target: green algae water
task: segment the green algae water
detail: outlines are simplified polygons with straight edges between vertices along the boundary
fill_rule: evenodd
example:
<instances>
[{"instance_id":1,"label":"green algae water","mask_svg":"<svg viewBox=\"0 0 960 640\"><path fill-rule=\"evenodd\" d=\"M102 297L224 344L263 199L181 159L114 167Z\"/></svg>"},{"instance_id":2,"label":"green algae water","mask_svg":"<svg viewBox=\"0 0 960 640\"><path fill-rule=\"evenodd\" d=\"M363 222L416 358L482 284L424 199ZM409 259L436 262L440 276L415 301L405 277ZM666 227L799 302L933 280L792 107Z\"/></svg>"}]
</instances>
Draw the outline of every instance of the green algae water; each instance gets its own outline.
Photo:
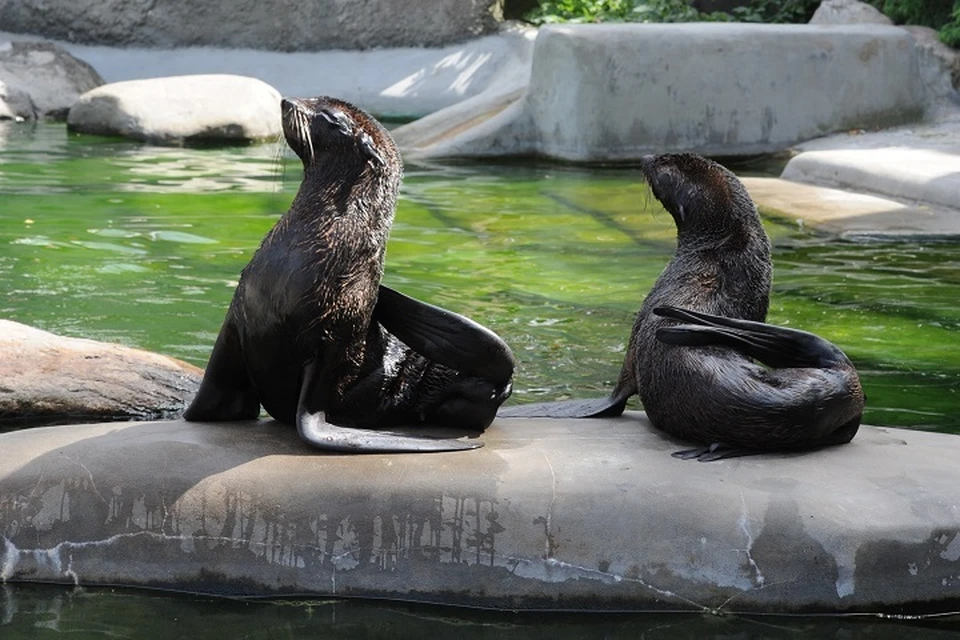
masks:
<instances>
[{"instance_id":1,"label":"green algae water","mask_svg":"<svg viewBox=\"0 0 960 640\"><path fill-rule=\"evenodd\" d=\"M424 638L459 640L475 639L574 640L585 638L604 638L612 640L784 640L802 638L825 640L852 640L858 638L874 640L954 640L960 626L960 615L905 621L868 616L836 617L719 616L703 614L546 614L540 613L510 614L385 603L328 600L243 601L108 589L67 589L55 587L9 585L0 588L0 636L7 640L55 638L128 638L142 640L209 638L237 640L313 638Z\"/></svg>"},{"instance_id":2,"label":"green algae water","mask_svg":"<svg viewBox=\"0 0 960 640\"><path fill-rule=\"evenodd\" d=\"M205 364L241 270L267 230L289 206L300 180L299 162L280 143L238 148L206 149L161 148L67 133L63 125L0 125L0 316L61 334L123 343ZM519 361L512 402L605 395L616 381L635 311L674 250L674 225L632 169L583 169L548 165L409 165L387 256L386 283L418 298L466 314L494 329L512 346ZM859 368L868 398L866 423L960 433L960 243L852 243L825 239L789 221L764 221L774 243L775 274L769 321L818 333L843 347Z\"/></svg>"},{"instance_id":3,"label":"green algae water","mask_svg":"<svg viewBox=\"0 0 960 640\"><path fill-rule=\"evenodd\" d=\"M123 343L205 364L241 270L267 230L287 208L300 181L299 163L278 144L226 149L170 149L68 134L62 125L0 125L0 316L61 334ZM605 395L616 380L634 313L674 249L674 226L632 170L544 166L410 165L387 256L386 283L421 299L464 313L493 328L511 344L519 360L514 401ZM246 602L156 593L3 584L0 588L0 637L220 637L239 638L432 636L447 637L850 638L955 637L957 617L910 623L863 618L750 618L653 614L638 616L518 616L359 602ZM816 332L844 347L859 368L868 397L867 422L960 433L957 408L960 383L960 244L829 242L789 221L765 220L774 243L775 281L769 321Z\"/></svg>"}]
</instances>

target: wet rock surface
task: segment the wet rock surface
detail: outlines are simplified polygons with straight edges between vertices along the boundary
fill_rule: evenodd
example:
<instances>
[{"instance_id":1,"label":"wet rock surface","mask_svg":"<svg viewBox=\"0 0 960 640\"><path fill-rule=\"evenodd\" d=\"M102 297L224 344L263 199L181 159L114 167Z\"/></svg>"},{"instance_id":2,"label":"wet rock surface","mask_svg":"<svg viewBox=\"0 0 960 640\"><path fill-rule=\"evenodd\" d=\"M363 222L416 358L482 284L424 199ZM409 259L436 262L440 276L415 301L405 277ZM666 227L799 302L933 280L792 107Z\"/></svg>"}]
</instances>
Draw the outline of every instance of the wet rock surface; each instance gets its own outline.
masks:
<instances>
[{"instance_id":1,"label":"wet rock surface","mask_svg":"<svg viewBox=\"0 0 960 640\"><path fill-rule=\"evenodd\" d=\"M154 420L179 416L198 388L203 373L201 369L172 358L115 344L59 336L8 320L0 320L0 429L12 429L31 426L114 420Z\"/></svg>"},{"instance_id":2,"label":"wet rock surface","mask_svg":"<svg viewBox=\"0 0 960 640\"><path fill-rule=\"evenodd\" d=\"M951 610L960 599L960 509L958 503L960 436L864 426L851 444L798 455L764 455L705 463L674 459L669 453L685 446L654 431L642 413L630 412L617 419L571 420L498 419L483 436L486 446L475 451L437 454L347 455L317 452L301 441L294 428L269 421L207 424L180 421L39 428L0 435L0 564L3 580L160 587L215 594L353 596L519 610L677 610L707 612L930 612Z\"/></svg>"}]
</instances>

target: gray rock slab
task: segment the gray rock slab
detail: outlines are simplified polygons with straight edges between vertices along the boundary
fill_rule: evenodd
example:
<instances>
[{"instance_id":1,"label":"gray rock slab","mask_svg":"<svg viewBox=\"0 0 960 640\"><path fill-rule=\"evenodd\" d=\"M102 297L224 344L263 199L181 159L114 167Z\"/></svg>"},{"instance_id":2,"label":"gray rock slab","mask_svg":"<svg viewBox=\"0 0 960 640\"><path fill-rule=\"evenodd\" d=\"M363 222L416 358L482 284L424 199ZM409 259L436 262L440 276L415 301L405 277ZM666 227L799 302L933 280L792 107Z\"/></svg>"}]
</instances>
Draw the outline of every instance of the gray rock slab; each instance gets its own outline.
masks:
<instances>
[{"instance_id":1,"label":"gray rock slab","mask_svg":"<svg viewBox=\"0 0 960 640\"><path fill-rule=\"evenodd\" d=\"M93 420L152 420L179 416L198 389L203 373L202 369L173 358L115 344L60 336L9 320L0 320L0 428L22 427L34 424L52 424L86 422Z\"/></svg>"},{"instance_id":2,"label":"gray rock slab","mask_svg":"<svg viewBox=\"0 0 960 640\"><path fill-rule=\"evenodd\" d=\"M489 90L497 92L502 84L511 85L519 75L526 86L536 30L508 24L497 33L458 44L432 48L386 48L357 51L280 52L206 47L170 48L121 48L58 42L60 46L93 65L108 82L194 74L231 74L260 78L287 96L333 95L353 103L380 117L416 118L471 98ZM27 36L0 32L0 39L22 39Z\"/></svg>"},{"instance_id":3,"label":"gray rock slab","mask_svg":"<svg viewBox=\"0 0 960 640\"><path fill-rule=\"evenodd\" d=\"M805 226L849 240L939 240L960 238L960 214L957 210L919 204L911 205L880 197L775 178L760 178L746 177L741 180L762 213L796 222L801 227Z\"/></svg>"},{"instance_id":4,"label":"gray rock slab","mask_svg":"<svg viewBox=\"0 0 960 640\"><path fill-rule=\"evenodd\" d=\"M58 45L47 42L6 41L0 36L0 84L5 85L7 93L24 94L29 97L38 115L55 119L65 119L69 108L80 95L103 84L103 79L88 63L75 57ZM23 115L21 107L17 115Z\"/></svg>"},{"instance_id":5,"label":"gray rock slab","mask_svg":"<svg viewBox=\"0 0 960 640\"><path fill-rule=\"evenodd\" d=\"M796 222L799 226L812 228L849 240L934 240L960 238L960 213L955 209L925 205L906 205L900 202L871 195L774 178L742 177L742 181L762 213Z\"/></svg>"},{"instance_id":6,"label":"gray rock slab","mask_svg":"<svg viewBox=\"0 0 960 640\"><path fill-rule=\"evenodd\" d=\"M319 453L300 442L293 428L270 422L203 424L180 422L101 424L33 429L0 435L0 576L3 580L173 588L206 593L257 595L299 594L369 597L508 609L621 610L657 609L736 612L862 611L896 613L957 609L960 592L960 437L865 426L851 444L801 455L766 455L707 463L677 460L668 455L681 445L651 430L643 414L629 413L620 418L599 420L497 420L483 437L485 448L459 453L349 456Z\"/></svg>"},{"instance_id":7,"label":"gray rock slab","mask_svg":"<svg viewBox=\"0 0 960 640\"><path fill-rule=\"evenodd\" d=\"M156 78L107 84L84 94L70 108L67 122L70 129L84 133L119 136L160 144L178 144L203 142L240 143L276 138L281 135L280 94L272 87L258 79L240 76L211 74Z\"/></svg>"},{"instance_id":8,"label":"gray rock slab","mask_svg":"<svg viewBox=\"0 0 960 640\"><path fill-rule=\"evenodd\" d=\"M8 31L36 34L89 44L130 45L165 47L206 45L292 51L345 48L354 49L390 46L431 46L460 41L496 30L501 14L499 0L389 0L301 2L290 0L158 0L142 1L116 0L0 0L0 23Z\"/></svg>"},{"instance_id":9,"label":"gray rock slab","mask_svg":"<svg viewBox=\"0 0 960 640\"><path fill-rule=\"evenodd\" d=\"M782 179L878 194L911 204L917 203L954 209L960 206L960 148L955 149L886 147L882 148L856 148L805 151L791 159L781 174Z\"/></svg>"},{"instance_id":10,"label":"gray rock slab","mask_svg":"<svg viewBox=\"0 0 960 640\"><path fill-rule=\"evenodd\" d=\"M488 118L458 128L443 120L441 131L423 131L404 146L424 156L486 156L535 154L566 161L585 162L630 161L652 151L685 150L710 155L744 155L782 150L800 141L851 128L886 126L918 119L924 113L925 99L913 37L900 28L874 25L831 26L696 23L688 24L569 25L541 27L535 43L531 79L526 93L515 105Z\"/></svg>"}]
</instances>

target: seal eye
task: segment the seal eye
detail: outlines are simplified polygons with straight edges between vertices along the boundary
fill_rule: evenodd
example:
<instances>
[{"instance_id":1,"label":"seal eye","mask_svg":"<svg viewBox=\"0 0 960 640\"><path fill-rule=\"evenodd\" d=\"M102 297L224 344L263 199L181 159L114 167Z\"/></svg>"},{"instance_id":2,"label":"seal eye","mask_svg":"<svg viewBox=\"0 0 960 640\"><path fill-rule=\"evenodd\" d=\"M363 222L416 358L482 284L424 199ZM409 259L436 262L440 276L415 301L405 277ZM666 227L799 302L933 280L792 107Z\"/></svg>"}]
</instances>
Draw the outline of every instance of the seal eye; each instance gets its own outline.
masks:
<instances>
[{"instance_id":1,"label":"seal eye","mask_svg":"<svg viewBox=\"0 0 960 640\"><path fill-rule=\"evenodd\" d=\"M352 132L352 121L346 115L341 112L333 113L325 109L320 109L317 114L333 127L337 128L340 133L346 136L350 136Z\"/></svg>"},{"instance_id":2,"label":"seal eye","mask_svg":"<svg viewBox=\"0 0 960 640\"><path fill-rule=\"evenodd\" d=\"M364 131L359 137L359 144L361 149L365 156L376 165L383 166L386 164L384 159L377 149L373 140L369 134Z\"/></svg>"}]
</instances>

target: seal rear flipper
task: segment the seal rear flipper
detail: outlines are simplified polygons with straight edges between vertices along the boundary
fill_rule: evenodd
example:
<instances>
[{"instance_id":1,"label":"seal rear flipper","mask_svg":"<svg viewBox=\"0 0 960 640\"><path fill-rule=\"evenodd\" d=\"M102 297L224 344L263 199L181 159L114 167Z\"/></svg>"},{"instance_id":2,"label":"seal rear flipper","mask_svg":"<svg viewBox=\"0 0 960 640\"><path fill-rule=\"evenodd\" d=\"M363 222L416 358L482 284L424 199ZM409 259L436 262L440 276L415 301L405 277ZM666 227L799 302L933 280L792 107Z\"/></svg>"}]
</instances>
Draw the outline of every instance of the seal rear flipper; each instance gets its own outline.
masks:
<instances>
[{"instance_id":1,"label":"seal rear flipper","mask_svg":"<svg viewBox=\"0 0 960 640\"><path fill-rule=\"evenodd\" d=\"M384 328L416 352L435 362L460 372L498 382L507 382L512 376L515 362L509 346L497 335L485 327L461 315L417 300L380 284L374 319L380 322Z\"/></svg>"},{"instance_id":2,"label":"seal rear flipper","mask_svg":"<svg viewBox=\"0 0 960 640\"><path fill-rule=\"evenodd\" d=\"M507 418L523 417L568 418L588 418L613 417L621 415L625 408L628 397L617 397L612 395L604 398L578 399L520 405L515 405L503 407L498 411L497 416Z\"/></svg>"},{"instance_id":3,"label":"seal rear flipper","mask_svg":"<svg viewBox=\"0 0 960 640\"><path fill-rule=\"evenodd\" d=\"M248 420L257 418L260 413L260 402L255 389L247 373L239 337L228 311L228 316L223 325L214 346L198 392L184 413L183 418L188 421L215 421Z\"/></svg>"},{"instance_id":4,"label":"seal rear flipper","mask_svg":"<svg viewBox=\"0 0 960 640\"><path fill-rule=\"evenodd\" d=\"M317 407L324 406L325 399L331 386L327 375L317 367L315 361L310 361L304 369L296 416L296 424L299 435L307 443L322 450L343 452L362 453L441 452L475 449L484 446L480 441L465 441L453 438L435 438L424 436L415 436L397 432L337 426L327 421L324 412Z\"/></svg>"},{"instance_id":5,"label":"seal rear flipper","mask_svg":"<svg viewBox=\"0 0 960 640\"><path fill-rule=\"evenodd\" d=\"M659 307L653 310L656 315L692 323L658 329L656 333L657 339L664 343L685 346L723 345L732 348L771 367L780 368L810 367L815 368L829 368L849 361L841 350L831 343L811 333L753 321L729 318L672 307Z\"/></svg>"},{"instance_id":6,"label":"seal rear flipper","mask_svg":"<svg viewBox=\"0 0 960 640\"><path fill-rule=\"evenodd\" d=\"M752 449L748 449L741 447L733 447L717 442L705 447L683 450L672 453L672 457L685 460L695 459L701 462L709 462L729 458L759 455L763 451Z\"/></svg>"}]
</instances>

